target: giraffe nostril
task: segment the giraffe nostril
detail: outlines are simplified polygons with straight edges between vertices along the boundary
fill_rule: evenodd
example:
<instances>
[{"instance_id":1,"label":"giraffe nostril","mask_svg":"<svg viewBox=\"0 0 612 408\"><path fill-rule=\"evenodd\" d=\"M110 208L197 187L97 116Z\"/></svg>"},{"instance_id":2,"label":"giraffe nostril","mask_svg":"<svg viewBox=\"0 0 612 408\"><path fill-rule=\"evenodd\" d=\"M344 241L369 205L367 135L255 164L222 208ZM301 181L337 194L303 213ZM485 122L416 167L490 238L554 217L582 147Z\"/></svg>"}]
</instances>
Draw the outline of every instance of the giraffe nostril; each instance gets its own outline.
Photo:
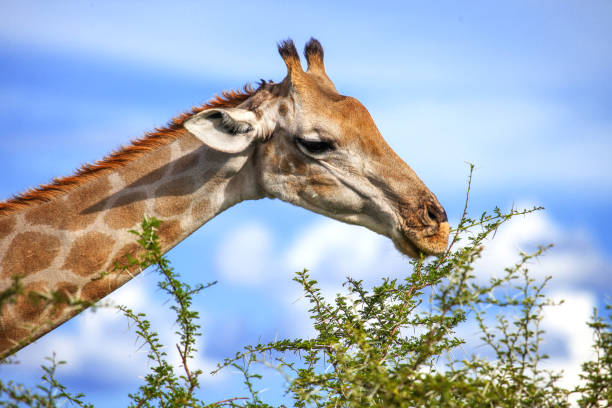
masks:
<instances>
[{"instance_id":1,"label":"giraffe nostril","mask_svg":"<svg viewBox=\"0 0 612 408\"><path fill-rule=\"evenodd\" d=\"M424 204L425 212L427 220L432 222L438 224L438 225L446 221L447 221L447 216L443 208L433 203L429 202Z\"/></svg>"},{"instance_id":2,"label":"giraffe nostril","mask_svg":"<svg viewBox=\"0 0 612 408\"><path fill-rule=\"evenodd\" d=\"M430 206L426 206L427 210L427 214L430 220L435 221L437 220L437 215L432 209Z\"/></svg>"}]
</instances>

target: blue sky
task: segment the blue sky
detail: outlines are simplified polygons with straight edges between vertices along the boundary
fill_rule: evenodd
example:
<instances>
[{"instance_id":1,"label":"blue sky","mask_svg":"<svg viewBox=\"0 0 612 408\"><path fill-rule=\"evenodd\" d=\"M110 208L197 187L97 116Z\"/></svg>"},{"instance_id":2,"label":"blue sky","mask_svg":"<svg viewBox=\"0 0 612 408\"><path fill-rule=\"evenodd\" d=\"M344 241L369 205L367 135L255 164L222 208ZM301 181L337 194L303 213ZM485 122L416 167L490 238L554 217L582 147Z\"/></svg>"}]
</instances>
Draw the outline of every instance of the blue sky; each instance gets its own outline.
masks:
<instances>
[{"instance_id":1,"label":"blue sky","mask_svg":"<svg viewBox=\"0 0 612 408\"><path fill-rule=\"evenodd\" d=\"M0 196L6 197L56 176L67 175L84 162L93 161L193 105L205 101L218 92L262 79L281 80L286 70L276 51L276 42L291 36L300 49L310 36L320 39L326 51L326 69L341 93L357 97L369 109L386 140L438 196L453 221L459 217L464 197L467 161L477 164L472 205L475 212L501 206L542 204L546 211L515 223L499 233L480 267L483 278L515 261L518 250L532 244L554 242L557 246L534 267L538 274L552 273L551 296L566 298L566 305L547 316L553 366L566 369L570 383L578 361L588 355L589 332L579 328L595 306L611 295L612 249L609 214L612 202L612 56L608 48L612 32L612 5L609 1L470 2L401 2L375 5L371 2L240 2L227 5L223 2L33 2L1 1L0 6L0 166ZM292 279L292 271L308 267L330 293L340 290L343 277L350 273L373 282L385 273L402 274L408 265L387 240L359 227L347 226L278 201L262 200L238 205L209 222L170 253L173 263L191 282L220 280L198 300L205 335L198 360L205 369L235 352L242 345L281 336L309 335L306 308ZM87 393L100 406L114 406L136 387L147 366L124 319L110 311L84 314L20 353L21 366L1 368L0 375L30 381L38 377L37 365L53 350L71 363L62 372L67 383ZM153 277L147 274L126 285L115 298L151 312L162 323L169 318ZM229 373L203 381L203 396L210 402L243 393L238 377ZM231 256L238 246L243 257Z\"/></svg>"}]
</instances>

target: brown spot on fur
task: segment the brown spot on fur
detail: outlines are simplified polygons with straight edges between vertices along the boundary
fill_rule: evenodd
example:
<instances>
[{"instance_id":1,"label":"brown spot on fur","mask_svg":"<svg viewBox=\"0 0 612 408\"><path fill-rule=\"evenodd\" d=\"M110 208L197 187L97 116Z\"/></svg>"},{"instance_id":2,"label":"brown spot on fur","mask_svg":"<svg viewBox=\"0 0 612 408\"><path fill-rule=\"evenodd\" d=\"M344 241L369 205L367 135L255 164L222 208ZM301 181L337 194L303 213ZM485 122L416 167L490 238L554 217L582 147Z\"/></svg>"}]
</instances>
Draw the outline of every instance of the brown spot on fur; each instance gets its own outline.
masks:
<instances>
[{"instance_id":1,"label":"brown spot on fur","mask_svg":"<svg viewBox=\"0 0 612 408\"><path fill-rule=\"evenodd\" d=\"M147 198L145 192L134 192L123 195L118 199L110 210L108 210L104 217L104 221L111 229L122 230L132 227L142 220L143 215L145 211L145 204L144 200Z\"/></svg>"},{"instance_id":2,"label":"brown spot on fur","mask_svg":"<svg viewBox=\"0 0 612 408\"><path fill-rule=\"evenodd\" d=\"M124 283L125 279L118 279L116 275L112 274L98 280L94 280L86 284L82 289L80 295L81 299L89 301L96 301L100 299L108 294L120 286Z\"/></svg>"},{"instance_id":3,"label":"brown spot on fur","mask_svg":"<svg viewBox=\"0 0 612 408\"><path fill-rule=\"evenodd\" d=\"M90 232L76 240L72 246L63 267L70 270L79 275L84 276L90 276L102 272L109 260L114 242L114 239L110 236L102 233L94 232Z\"/></svg>"},{"instance_id":4,"label":"brown spot on fur","mask_svg":"<svg viewBox=\"0 0 612 408\"><path fill-rule=\"evenodd\" d=\"M180 221L176 220L171 221L166 221L162 223L158 228L158 232L162 246L165 248L168 246L174 246L183 232Z\"/></svg>"},{"instance_id":5,"label":"brown spot on fur","mask_svg":"<svg viewBox=\"0 0 612 408\"><path fill-rule=\"evenodd\" d=\"M14 217L8 216L3 216L5 217L0 216L0 240L1 240L10 234L13 230L15 225L15 221Z\"/></svg>"},{"instance_id":6,"label":"brown spot on fur","mask_svg":"<svg viewBox=\"0 0 612 408\"><path fill-rule=\"evenodd\" d=\"M285 103L281 103L278 108L278 111L279 115L284 117L286 116L288 112L288 108L286 104Z\"/></svg>"},{"instance_id":7,"label":"brown spot on fur","mask_svg":"<svg viewBox=\"0 0 612 408\"><path fill-rule=\"evenodd\" d=\"M68 230L77 231L85 228L93 223L98 214L97 212L85 212L85 210L99 202L101 197L107 196L111 190L111 186L107 176L98 178L94 183L86 184L74 191L70 196L65 199L68 210L70 214L77 214L79 215L67 219L67 222L63 223L62 227Z\"/></svg>"},{"instance_id":8,"label":"brown spot on fur","mask_svg":"<svg viewBox=\"0 0 612 408\"><path fill-rule=\"evenodd\" d=\"M136 258L139 253L142 252L142 247L137 243L131 243L124 246L116 252L116 261L119 266L127 266L129 263L129 257Z\"/></svg>"},{"instance_id":9,"label":"brown spot on fur","mask_svg":"<svg viewBox=\"0 0 612 408\"><path fill-rule=\"evenodd\" d=\"M50 266L53 260L58 255L60 248L60 240L55 236L38 232L24 232L16 236L11 243L2 261L3 272L2 273L2 278L9 278L14 275L22 276L26 276L46 268Z\"/></svg>"},{"instance_id":10,"label":"brown spot on fur","mask_svg":"<svg viewBox=\"0 0 612 408\"><path fill-rule=\"evenodd\" d=\"M191 203L190 194L195 190L193 180L191 177L184 177L168 182L157 189L155 193L156 198L154 208L158 216L163 217L167 217L181 214L186 211Z\"/></svg>"},{"instance_id":11,"label":"brown spot on fur","mask_svg":"<svg viewBox=\"0 0 612 408\"><path fill-rule=\"evenodd\" d=\"M70 299L72 299L78 290L77 286L69 282L63 282L58 284L54 290L61 299L61 303L54 305L51 311L51 317L55 319L59 317L66 308Z\"/></svg>"},{"instance_id":12,"label":"brown spot on fur","mask_svg":"<svg viewBox=\"0 0 612 408\"><path fill-rule=\"evenodd\" d=\"M70 282L65 281L60 283L56 286L55 291L59 293L63 298L67 299L73 296L77 293L78 289L77 285L74 284Z\"/></svg>"},{"instance_id":13,"label":"brown spot on fur","mask_svg":"<svg viewBox=\"0 0 612 408\"><path fill-rule=\"evenodd\" d=\"M48 225L60 229L64 229L72 231L77 231L89 226L95 219L98 213L94 212L85 212L84 210L97 202L110 191L111 187L107 176L99 178L94 182L80 186L70 196L65 199L43 204L30 209L26 214L26 220L33 225Z\"/></svg>"},{"instance_id":14,"label":"brown spot on fur","mask_svg":"<svg viewBox=\"0 0 612 408\"><path fill-rule=\"evenodd\" d=\"M26 213L25 218L28 223L32 225L48 225L58 229L62 221L62 217L68 214L68 209L63 201L53 201L55 202L46 203L29 209Z\"/></svg>"},{"instance_id":15,"label":"brown spot on fur","mask_svg":"<svg viewBox=\"0 0 612 408\"><path fill-rule=\"evenodd\" d=\"M18 320L22 322L32 322L42 315L46 307L45 302L38 295L49 295L49 288L47 282L37 281L25 287L23 294L17 297L14 309L16 313Z\"/></svg>"},{"instance_id":16,"label":"brown spot on fur","mask_svg":"<svg viewBox=\"0 0 612 408\"><path fill-rule=\"evenodd\" d=\"M62 282L54 288L49 287L48 281L36 281L26 286L23 293L16 298L16 302L7 309L10 317L1 322L0 333L0 355L5 356L15 351L39 337L47 331L62 323L56 321L67 306L67 303L50 304L46 301L53 291L66 300L75 295L78 289L76 285L68 282Z\"/></svg>"},{"instance_id":17,"label":"brown spot on fur","mask_svg":"<svg viewBox=\"0 0 612 408\"><path fill-rule=\"evenodd\" d=\"M18 297L14 309L19 321L37 323L46 316L53 318L57 318L67 306L68 300L74 296L79 288L76 285L69 282L62 282L53 288L50 288L48 283L43 281L37 281L25 287L23 295ZM53 304L46 303L46 300L51 298L53 291L58 302Z\"/></svg>"},{"instance_id":18,"label":"brown spot on fur","mask_svg":"<svg viewBox=\"0 0 612 408\"><path fill-rule=\"evenodd\" d=\"M111 292L129 280L133 276L139 272L136 266L128 269L130 273L123 271L115 271L99 279L93 279L83 287L80 294L80 298L89 301L97 301ZM139 253L142 252L142 247L138 244L134 242L125 245L115 253L114 259L119 266L128 266L129 262L128 257L136 258Z\"/></svg>"},{"instance_id":19,"label":"brown spot on fur","mask_svg":"<svg viewBox=\"0 0 612 408\"><path fill-rule=\"evenodd\" d=\"M270 158L272 158L277 161L268 163L266 165L270 166L270 170L274 173L292 175L304 175L308 171L308 167L302 157L293 153L291 149L286 149L286 146L280 148L277 146L269 143L266 147L266 155ZM273 150L280 150L277 152Z\"/></svg>"},{"instance_id":20,"label":"brown spot on fur","mask_svg":"<svg viewBox=\"0 0 612 408\"><path fill-rule=\"evenodd\" d=\"M7 324L0 327L0 354L3 358L9 354L6 352L11 351L17 345L19 341L27 341L28 337L32 336L32 329L25 328L23 322L18 321L14 322L11 322L11 324Z\"/></svg>"}]
</instances>

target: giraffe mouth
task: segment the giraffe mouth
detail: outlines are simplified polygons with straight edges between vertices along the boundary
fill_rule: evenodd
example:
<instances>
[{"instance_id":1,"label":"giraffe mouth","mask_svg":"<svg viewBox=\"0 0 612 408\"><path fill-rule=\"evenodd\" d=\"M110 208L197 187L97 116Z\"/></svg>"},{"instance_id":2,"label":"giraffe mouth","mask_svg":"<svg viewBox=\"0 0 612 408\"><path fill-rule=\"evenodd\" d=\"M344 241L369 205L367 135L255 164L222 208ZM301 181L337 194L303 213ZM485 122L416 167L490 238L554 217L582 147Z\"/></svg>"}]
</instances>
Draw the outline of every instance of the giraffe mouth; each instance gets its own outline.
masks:
<instances>
[{"instance_id":1,"label":"giraffe mouth","mask_svg":"<svg viewBox=\"0 0 612 408\"><path fill-rule=\"evenodd\" d=\"M445 252L448 244L448 239L450 228L448 222L442 222L434 234L428 234L424 235L412 232L398 231L392 238L394 245L400 252L413 258L417 258L422 254L426 256L439 256Z\"/></svg>"}]
</instances>

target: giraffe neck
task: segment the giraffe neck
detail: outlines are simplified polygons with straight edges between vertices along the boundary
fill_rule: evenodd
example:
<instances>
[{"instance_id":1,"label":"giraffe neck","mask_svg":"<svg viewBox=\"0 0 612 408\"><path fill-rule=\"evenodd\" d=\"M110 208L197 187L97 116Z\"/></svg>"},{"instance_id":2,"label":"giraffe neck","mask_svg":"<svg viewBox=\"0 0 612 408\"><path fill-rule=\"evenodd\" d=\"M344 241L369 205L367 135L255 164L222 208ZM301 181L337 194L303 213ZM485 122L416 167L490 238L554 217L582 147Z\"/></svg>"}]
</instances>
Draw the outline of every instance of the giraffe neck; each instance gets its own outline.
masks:
<instances>
[{"instance_id":1,"label":"giraffe neck","mask_svg":"<svg viewBox=\"0 0 612 408\"><path fill-rule=\"evenodd\" d=\"M0 290L4 290L11 284L13 276L19 276L26 292L32 291L41 292L57 291L67 296L88 301L97 301L131 279L135 273L112 271L116 261L123 262L127 253L134 256L141 250L129 230L137 228L144 216L153 216L163 221L158 230L163 252L167 251L220 212L243 200L260 198L253 161L247 155L233 156L209 150L197 139L185 131L183 135L110 172L103 173L68 192L54 197L52 201L0 216ZM78 313L78 309L66 307L60 310L46 310L21 297L15 304L3 305L0 316L0 357L18 349L39 337Z\"/></svg>"}]
</instances>

